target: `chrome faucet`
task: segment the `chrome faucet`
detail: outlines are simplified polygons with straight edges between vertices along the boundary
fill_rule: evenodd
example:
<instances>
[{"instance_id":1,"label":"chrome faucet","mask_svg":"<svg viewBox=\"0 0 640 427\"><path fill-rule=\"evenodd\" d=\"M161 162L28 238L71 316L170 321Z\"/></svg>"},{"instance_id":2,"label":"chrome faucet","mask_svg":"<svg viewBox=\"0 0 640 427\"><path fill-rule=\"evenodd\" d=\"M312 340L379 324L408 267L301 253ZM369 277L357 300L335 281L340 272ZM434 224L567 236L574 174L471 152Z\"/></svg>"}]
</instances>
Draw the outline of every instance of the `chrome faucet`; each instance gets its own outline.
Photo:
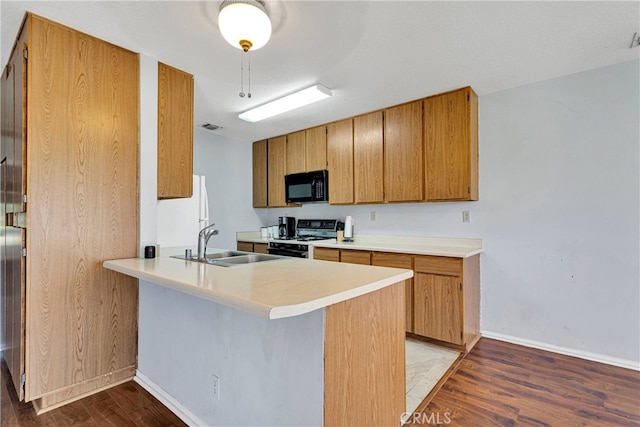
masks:
<instances>
[{"instance_id":1,"label":"chrome faucet","mask_svg":"<svg viewBox=\"0 0 640 427\"><path fill-rule=\"evenodd\" d=\"M216 235L220 232L216 229L212 230L210 229L216 224L212 224L207 226L200 230L198 237L198 249L197 256L198 260L205 260L206 256L206 248L208 241L213 235Z\"/></svg>"}]
</instances>

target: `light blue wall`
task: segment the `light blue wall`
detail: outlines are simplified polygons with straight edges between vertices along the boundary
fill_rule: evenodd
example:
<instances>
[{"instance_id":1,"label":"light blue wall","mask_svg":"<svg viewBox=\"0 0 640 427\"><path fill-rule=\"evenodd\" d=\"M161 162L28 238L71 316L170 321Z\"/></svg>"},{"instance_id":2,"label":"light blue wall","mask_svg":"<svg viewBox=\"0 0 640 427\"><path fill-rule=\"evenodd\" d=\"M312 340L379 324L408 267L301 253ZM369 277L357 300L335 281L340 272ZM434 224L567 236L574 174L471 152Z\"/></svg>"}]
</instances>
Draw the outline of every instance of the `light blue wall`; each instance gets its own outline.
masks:
<instances>
[{"instance_id":1,"label":"light blue wall","mask_svg":"<svg viewBox=\"0 0 640 427\"><path fill-rule=\"evenodd\" d=\"M242 170L239 181L220 194L220 199L235 203L229 207L240 225L226 232L251 229L254 213L260 217L255 226L275 224L279 215L290 215L299 218L354 216L356 233L370 234L484 238L485 251L482 258L482 328L485 332L571 350L578 354L592 354L637 364L640 360L640 185L639 60L616 65L498 92L480 97L480 202L346 206L308 205L301 208L275 209L251 209L251 161L250 144L237 143L230 147L224 141L218 159L211 159L213 168L226 169L230 163ZM471 223L462 223L462 210L470 210ZM377 221L369 221L372 210L376 212Z\"/></svg>"}]
</instances>

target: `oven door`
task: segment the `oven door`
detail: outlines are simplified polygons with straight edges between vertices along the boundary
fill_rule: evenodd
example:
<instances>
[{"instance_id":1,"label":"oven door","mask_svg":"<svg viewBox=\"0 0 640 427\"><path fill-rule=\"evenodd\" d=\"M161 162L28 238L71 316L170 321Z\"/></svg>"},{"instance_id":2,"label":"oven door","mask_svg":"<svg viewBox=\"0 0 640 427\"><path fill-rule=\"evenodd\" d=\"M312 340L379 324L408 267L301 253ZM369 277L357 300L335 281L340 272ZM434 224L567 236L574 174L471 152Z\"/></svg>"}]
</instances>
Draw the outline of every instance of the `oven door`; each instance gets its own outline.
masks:
<instances>
[{"instance_id":1,"label":"oven door","mask_svg":"<svg viewBox=\"0 0 640 427\"><path fill-rule=\"evenodd\" d=\"M285 256L300 258L308 258L308 249L302 249L282 247L276 247L268 246L268 252L269 254Z\"/></svg>"}]
</instances>

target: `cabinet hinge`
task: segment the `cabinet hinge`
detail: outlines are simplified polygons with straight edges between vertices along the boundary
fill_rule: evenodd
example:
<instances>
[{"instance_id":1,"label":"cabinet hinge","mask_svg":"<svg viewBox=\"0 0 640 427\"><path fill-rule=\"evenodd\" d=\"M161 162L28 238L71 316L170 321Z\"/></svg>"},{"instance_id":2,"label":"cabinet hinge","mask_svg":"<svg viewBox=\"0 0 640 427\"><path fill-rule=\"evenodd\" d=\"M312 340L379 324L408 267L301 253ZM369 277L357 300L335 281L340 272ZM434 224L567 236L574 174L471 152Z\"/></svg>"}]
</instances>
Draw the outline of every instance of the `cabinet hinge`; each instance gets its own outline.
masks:
<instances>
[{"instance_id":1,"label":"cabinet hinge","mask_svg":"<svg viewBox=\"0 0 640 427\"><path fill-rule=\"evenodd\" d=\"M464 338L463 333L463 331L460 331L460 339L462 340Z\"/></svg>"},{"instance_id":2,"label":"cabinet hinge","mask_svg":"<svg viewBox=\"0 0 640 427\"><path fill-rule=\"evenodd\" d=\"M23 203L27 203L27 195L25 194L23 194Z\"/></svg>"},{"instance_id":3,"label":"cabinet hinge","mask_svg":"<svg viewBox=\"0 0 640 427\"><path fill-rule=\"evenodd\" d=\"M21 385L23 385L24 386L26 382L26 374L24 373L22 373L20 377L20 381Z\"/></svg>"},{"instance_id":4,"label":"cabinet hinge","mask_svg":"<svg viewBox=\"0 0 640 427\"><path fill-rule=\"evenodd\" d=\"M459 283L459 288L461 292L463 289L463 284L461 283Z\"/></svg>"},{"instance_id":5,"label":"cabinet hinge","mask_svg":"<svg viewBox=\"0 0 640 427\"><path fill-rule=\"evenodd\" d=\"M26 248L22 248L22 256L25 257L27 256L27 252Z\"/></svg>"},{"instance_id":6,"label":"cabinet hinge","mask_svg":"<svg viewBox=\"0 0 640 427\"><path fill-rule=\"evenodd\" d=\"M471 189L469 185L467 190L469 194L471 193Z\"/></svg>"},{"instance_id":7,"label":"cabinet hinge","mask_svg":"<svg viewBox=\"0 0 640 427\"><path fill-rule=\"evenodd\" d=\"M25 48L23 50L23 57L24 59L28 59L28 50L29 49Z\"/></svg>"},{"instance_id":8,"label":"cabinet hinge","mask_svg":"<svg viewBox=\"0 0 640 427\"><path fill-rule=\"evenodd\" d=\"M471 95L467 94L467 101L470 101L470 96Z\"/></svg>"}]
</instances>

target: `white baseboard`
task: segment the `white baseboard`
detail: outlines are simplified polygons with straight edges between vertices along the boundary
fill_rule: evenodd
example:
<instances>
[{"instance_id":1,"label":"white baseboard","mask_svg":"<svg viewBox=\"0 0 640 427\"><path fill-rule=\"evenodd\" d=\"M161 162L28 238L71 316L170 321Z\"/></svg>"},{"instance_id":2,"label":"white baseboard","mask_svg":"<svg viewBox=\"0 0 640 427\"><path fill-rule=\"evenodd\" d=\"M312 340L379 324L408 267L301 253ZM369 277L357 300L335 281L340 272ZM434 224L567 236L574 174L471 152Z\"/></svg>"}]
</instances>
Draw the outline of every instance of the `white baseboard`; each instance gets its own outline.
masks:
<instances>
[{"instance_id":1,"label":"white baseboard","mask_svg":"<svg viewBox=\"0 0 640 427\"><path fill-rule=\"evenodd\" d=\"M134 380L170 410L184 422L188 425L196 427L201 426L206 426L207 424L199 418L172 396L138 370L137 371Z\"/></svg>"},{"instance_id":2,"label":"white baseboard","mask_svg":"<svg viewBox=\"0 0 640 427\"><path fill-rule=\"evenodd\" d=\"M481 333L482 337L493 339L523 346L547 351L551 352L606 364L633 370L640 371L640 362L630 360L612 357L605 355L583 351L565 347L558 346L541 342L483 330Z\"/></svg>"}]
</instances>

